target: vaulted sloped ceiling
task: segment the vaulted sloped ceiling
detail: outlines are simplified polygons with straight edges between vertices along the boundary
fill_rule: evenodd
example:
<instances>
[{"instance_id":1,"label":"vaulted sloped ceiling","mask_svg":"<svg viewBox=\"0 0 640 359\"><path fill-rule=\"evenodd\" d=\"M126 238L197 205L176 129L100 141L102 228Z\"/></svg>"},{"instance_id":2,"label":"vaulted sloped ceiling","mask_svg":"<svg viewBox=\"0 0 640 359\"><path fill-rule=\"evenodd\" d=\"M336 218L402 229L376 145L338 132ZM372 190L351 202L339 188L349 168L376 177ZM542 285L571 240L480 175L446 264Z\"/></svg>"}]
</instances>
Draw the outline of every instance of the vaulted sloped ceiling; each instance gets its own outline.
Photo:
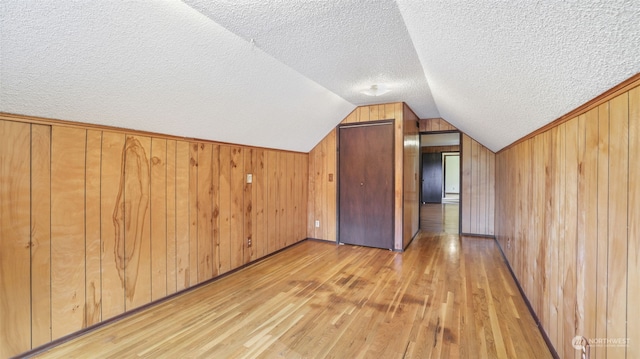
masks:
<instances>
[{"instance_id":1,"label":"vaulted sloped ceiling","mask_svg":"<svg viewBox=\"0 0 640 359\"><path fill-rule=\"evenodd\" d=\"M116 126L221 141L307 152L357 105L404 101L422 118L440 116L495 151L566 113L640 71L640 3L636 0L584 1L540 1L286 0L84 1L0 0L0 111ZM360 92L373 84L386 84L392 91L379 97L368 97Z\"/></svg>"}]
</instances>

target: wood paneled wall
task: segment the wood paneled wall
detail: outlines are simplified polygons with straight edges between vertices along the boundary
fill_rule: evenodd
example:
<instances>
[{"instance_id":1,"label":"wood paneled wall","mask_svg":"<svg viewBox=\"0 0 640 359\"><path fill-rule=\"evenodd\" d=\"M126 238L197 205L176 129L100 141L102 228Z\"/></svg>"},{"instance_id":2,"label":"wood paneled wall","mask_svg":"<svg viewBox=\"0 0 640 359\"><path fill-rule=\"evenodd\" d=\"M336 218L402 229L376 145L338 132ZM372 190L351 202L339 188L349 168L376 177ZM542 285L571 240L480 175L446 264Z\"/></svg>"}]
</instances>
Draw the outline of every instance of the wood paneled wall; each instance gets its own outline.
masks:
<instances>
[{"instance_id":1,"label":"wood paneled wall","mask_svg":"<svg viewBox=\"0 0 640 359\"><path fill-rule=\"evenodd\" d=\"M403 200L404 202L403 215L404 226L403 231L403 244L402 248L406 248L410 241L417 233L419 229L420 205L420 166L421 162L420 147L420 139L418 123L419 119L411 109L405 104L403 107L404 136L403 143L403 173L404 178L403 191Z\"/></svg>"},{"instance_id":2,"label":"wood paneled wall","mask_svg":"<svg viewBox=\"0 0 640 359\"><path fill-rule=\"evenodd\" d=\"M460 147L461 146L458 145L454 146L430 146L422 147L421 149L421 153L431 153L452 152L458 152L460 151Z\"/></svg>"},{"instance_id":3,"label":"wood paneled wall","mask_svg":"<svg viewBox=\"0 0 640 359\"><path fill-rule=\"evenodd\" d=\"M0 114L0 358L18 354L210 279L306 238L307 216L308 154L297 153L142 134L92 126L70 125ZM249 172L254 176L251 185L245 179Z\"/></svg>"},{"instance_id":4,"label":"wood paneled wall","mask_svg":"<svg viewBox=\"0 0 640 359\"><path fill-rule=\"evenodd\" d=\"M591 358L640 358L640 308L637 304L640 300L640 169L636 157L640 152L640 87L626 87L576 113L566 121L522 141L498 153L496 162L497 188L496 236L526 295L560 357L573 359L577 354L571 344L573 337L580 335L599 342L591 347ZM638 86L640 81L635 81L633 86Z\"/></svg>"},{"instance_id":5,"label":"wood paneled wall","mask_svg":"<svg viewBox=\"0 0 640 359\"><path fill-rule=\"evenodd\" d=\"M309 179L308 236L312 238L334 241L336 240L336 201L337 177L336 166L337 162L336 143L336 133L333 129L309 154L309 165L310 175ZM402 250L407 242L404 233L405 224L404 219L404 181L405 175L410 177L414 174L406 174L404 170L405 154L405 142L410 143L415 134L404 132L405 122L403 118L406 105L402 103L393 103L357 107L340 124L388 120L394 120L395 132L395 212L394 249ZM320 220L320 227L316 228L314 224L316 220ZM411 151L412 146L408 145L406 150ZM405 141L405 137L410 140Z\"/></svg>"},{"instance_id":6,"label":"wood paneled wall","mask_svg":"<svg viewBox=\"0 0 640 359\"><path fill-rule=\"evenodd\" d=\"M443 119L441 118L431 118L427 119L419 119L419 132L431 132L452 131L458 131L458 129Z\"/></svg>"},{"instance_id":7,"label":"wood paneled wall","mask_svg":"<svg viewBox=\"0 0 640 359\"><path fill-rule=\"evenodd\" d=\"M461 154L462 158L462 168L461 183L462 187L461 200L461 231L463 234L486 235L490 236L494 235L495 195L495 154L487 148L465 134L462 134L462 150Z\"/></svg>"}]
</instances>

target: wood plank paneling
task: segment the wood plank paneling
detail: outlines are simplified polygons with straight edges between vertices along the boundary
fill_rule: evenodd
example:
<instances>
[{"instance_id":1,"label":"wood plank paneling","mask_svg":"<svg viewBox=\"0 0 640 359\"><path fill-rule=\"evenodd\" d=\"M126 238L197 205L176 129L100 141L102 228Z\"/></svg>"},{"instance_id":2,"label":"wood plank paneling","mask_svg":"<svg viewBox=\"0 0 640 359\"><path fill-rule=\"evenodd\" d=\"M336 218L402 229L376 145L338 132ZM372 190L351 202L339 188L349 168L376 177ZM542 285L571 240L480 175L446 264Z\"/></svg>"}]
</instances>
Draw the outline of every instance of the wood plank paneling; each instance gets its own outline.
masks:
<instances>
[{"instance_id":1,"label":"wood plank paneling","mask_svg":"<svg viewBox=\"0 0 640 359\"><path fill-rule=\"evenodd\" d=\"M220 202L219 209L220 230L219 273L225 273L231 269L231 186L231 146L221 145L219 159L220 157Z\"/></svg>"},{"instance_id":2,"label":"wood plank paneling","mask_svg":"<svg viewBox=\"0 0 640 359\"><path fill-rule=\"evenodd\" d=\"M213 181L212 176L213 172L212 165L212 144L199 143L198 146L197 188L197 212L198 216L197 235L198 271L198 282L203 282L212 278L214 261L213 256L213 210L212 206L213 200Z\"/></svg>"},{"instance_id":3,"label":"wood plank paneling","mask_svg":"<svg viewBox=\"0 0 640 359\"><path fill-rule=\"evenodd\" d=\"M51 255L51 218L50 184L51 178L50 166L51 160L51 126L33 124L31 128L31 330L32 336L31 345L35 347L51 341ZM100 255L98 251L98 264L100 261ZM3 133L0 138L5 138ZM3 193L2 198L6 198ZM4 356L1 352L0 356Z\"/></svg>"},{"instance_id":4,"label":"wood plank paneling","mask_svg":"<svg viewBox=\"0 0 640 359\"><path fill-rule=\"evenodd\" d=\"M125 202L125 235L124 242L125 264L125 307L127 311L151 302L151 256L150 209L150 168L151 138L147 137L128 135L125 144L124 196Z\"/></svg>"},{"instance_id":5,"label":"wood plank paneling","mask_svg":"<svg viewBox=\"0 0 640 359\"><path fill-rule=\"evenodd\" d=\"M266 216L267 196L267 170L266 165L265 150L261 149L255 149L254 156L253 178L252 193L253 198L252 205L254 217L255 218L252 222L254 230L252 234L254 250L258 259L264 256L268 253L267 240L267 220Z\"/></svg>"},{"instance_id":6,"label":"wood plank paneling","mask_svg":"<svg viewBox=\"0 0 640 359\"><path fill-rule=\"evenodd\" d=\"M8 122L0 117L0 190L2 194L0 206L0 249L2 272L0 352L2 356L15 355L190 287L230 270L298 241L306 236L306 199L308 156L304 154L200 141L190 142L163 137L147 137L112 129L61 124L51 120L52 125L24 123L16 115ZM252 252L247 249L245 234L250 234L256 249ZM245 183L247 171L253 171L254 183L249 186ZM268 160L274 161L274 177L269 179ZM275 245L269 247L269 228Z\"/></svg>"},{"instance_id":7,"label":"wood plank paneling","mask_svg":"<svg viewBox=\"0 0 640 359\"><path fill-rule=\"evenodd\" d=\"M629 168L629 145L628 92L610 100L610 128L609 167L609 231L608 268L607 333L608 338L626 339L627 303L626 293L627 289L628 219L628 208L629 184L628 180ZM626 347L611 345L606 348L607 358L624 357Z\"/></svg>"},{"instance_id":8,"label":"wood plank paneling","mask_svg":"<svg viewBox=\"0 0 640 359\"><path fill-rule=\"evenodd\" d=\"M564 263L564 273L562 274L563 300L564 311L563 322L563 336L564 340L561 343L569 341L577 335L576 331L577 323L575 315L576 313L576 264L577 242L577 220L578 215L577 211L578 177L578 119L575 118L565 123L565 141L566 146L565 153L565 188L563 195L565 196L564 205L565 216L563 261ZM575 355L575 349L567 345L560 345L565 351L565 357L570 357ZM530 288L530 292L533 293L533 288ZM535 272L533 272L529 275L533 276ZM535 241L532 238L530 242ZM533 224L528 227L531 228Z\"/></svg>"},{"instance_id":9,"label":"wood plank paneling","mask_svg":"<svg viewBox=\"0 0 640 359\"><path fill-rule=\"evenodd\" d=\"M320 238L335 241L337 237L337 178L338 174L337 169L337 155L335 152L337 137L337 131L333 130L329 134L326 139L323 157L326 163L322 173L323 176L321 180L325 185L326 197L323 201L325 210L323 212L320 226L325 231Z\"/></svg>"},{"instance_id":10,"label":"wood plank paneling","mask_svg":"<svg viewBox=\"0 0 640 359\"><path fill-rule=\"evenodd\" d=\"M418 121L419 131L422 132L430 132L451 131L457 131L457 128L456 128L443 119L439 118L431 118L427 119L421 119Z\"/></svg>"},{"instance_id":11,"label":"wood plank paneling","mask_svg":"<svg viewBox=\"0 0 640 359\"><path fill-rule=\"evenodd\" d=\"M100 203L101 197L101 150L102 136L102 131L92 130L87 130L86 153L85 190L85 244L86 282L85 287L86 292L84 308L84 327L99 323L101 320L101 300L102 296L101 273L101 207Z\"/></svg>"},{"instance_id":12,"label":"wood plank paneling","mask_svg":"<svg viewBox=\"0 0 640 359\"><path fill-rule=\"evenodd\" d=\"M404 161L404 126L403 113L404 103L396 103L395 108L394 125L395 129L394 134L394 162L395 166L394 191L394 220L395 224L394 237L394 250L400 250L404 249L403 243L404 217L404 203L403 199L404 195Z\"/></svg>"},{"instance_id":13,"label":"wood plank paneling","mask_svg":"<svg viewBox=\"0 0 640 359\"><path fill-rule=\"evenodd\" d=\"M151 144L151 149L150 208L149 213L151 217L151 256L151 290L152 300L157 300L167 295L167 249L168 245L167 226L168 222L167 209L167 171L167 140L153 138Z\"/></svg>"},{"instance_id":14,"label":"wood plank paneling","mask_svg":"<svg viewBox=\"0 0 640 359\"><path fill-rule=\"evenodd\" d=\"M105 132L102 137L101 192L101 230L102 252L101 256L102 274L102 319L105 320L125 312L124 275L124 247L122 243L124 239L124 197L121 192L124 187L124 155L125 135L121 133Z\"/></svg>"},{"instance_id":15,"label":"wood plank paneling","mask_svg":"<svg viewBox=\"0 0 640 359\"><path fill-rule=\"evenodd\" d=\"M591 341L591 358L636 357L633 338L638 338L640 330L632 319L637 299L637 227L638 217L637 170L633 163L633 154L638 153L640 87L635 87L594 107L545 131L520 141L497 154L496 180L499 187L496 206L496 236L527 296L541 321L543 329L562 358L576 357L579 353L569 344L576 335L584 336ZM544 197L544 206L536 202L539 196ZM531 145L534 150L530 152L521 149ZM544 217L537 216L542 207L545 212ZM516 247L515 254L511 254L510 247Z\"/></svg>"},{"instance_id":16,"label":"wood plank paneling","mask_svg":"<svg viewBox=\"0 0 640 359\"><path fill-rule=\"evenodd\" d=\"M0 356L9 357L31 348L31 315L30 300L31 296L30 279L30 246L31 192L30 183L31 125L22 123L7 121L0 121L0 192L0 271ZM38 269L46 265L43 259L38 259ZM42 295L46 288L39 288L38 294ZM42 244L46 250L48 244L46 238ZM40 337L44 328L38 327ZM40 303L40 307L46 307L46 303Z\"/></svg>"},{"instance_id":17,"label":"wood plank paneling","mask_svg":"<svg viewBox=\"0 0 640 359\"><path fill-rule=\"evenodd\" d=\"M177 241L176 218L176 201L177 197L176 186L176 160L177 156L176 147L177 144L175 140L167 140L166 167L166 234L167 232L166 241L167 245L166 256L167 267L166 272L167 274L166 279L167 295L177 292Z\"/></svg>"},{"instance_id":18,"label":"wood plank paneling","mask_svg":"<svg viewBox=\"0 0 640 359\"><path fill-rule=\"evenodd\" d=\"M54 126L52 130L51 153L51 265L52 339L56 339L83 328L84 322L85 288L85 196L86 130L58 127Z\"/></svg>"},{"instance_id":19,"label":"wood plank paneling","mask_svg":"<svg viewBox=\"0 0 640 359\"><path fill-rule=\"evenodd\" d=\"M220 248L221 244L220 239L221 239L220 232L220 199L221 195L220 190L220 145L216 144L213 144L212 149L212 245L213 267L212 266L213 276L217 276L219 274L220 264Z\"/></svg>"},{"instance_id":20,"label":"wood plank paneling","mask_svg":"<svg viewBox=\"0 0 640 359\"><path fill-rule=\"evenodd\" d=\"M403 249L407 246L419 229L419 209L420 201L419 197L420 193L419 185L420 175L420 141L418 125L418 118L405 103L403 106L403 118L404 124L403 129L404 133L403 144L403 190L404 194L403 199Z\"/></svg>"},{"instance_id":21,"label":"wood plank paneling","mask_svg":"<svg viewBox=\"0 0 640 359\"><path fill-rule=\"evenodd\" d=\"M231 268L236 268L244 264L244 246L246 241L243 235L244 223L243 209L245 177L244 168L244 153L241 147L233 146L231 149L231 155L229 164L230 172L230 191L231 195L230 204L230 259Z\"/></svg>"},{"instance_id":22,"label":"wood plank paneling","mask_svg":"<svg viewBox=\"0 0 640 359\"><path fill-rule=\"evenodd\" d=\"M198 196L198 147L199 147L198 143L191 142L189 145L189 185L188 189L189 207L189 285L190 287L199 283L198 278L199 259L198 246L198 204L197 200Z\"/></svg>"},{"instance_id":23,"label":"wood plank paneling","mask_svg":"<svg viewBox=\"0 0 640 359\"><path fill-rule=\"evenodd\" d=\"M462 191L461 214L461 227L462 233L472 233L471 227L472 221L470 220L471 216L471 200L466 198L471 195L471 189L472 181L468 180L466 181L462 181L461 186ZM462 168L462 178L471 179L472 164L473 161L464 161L465 158L472 158L472 139L468 136L462 135L462 153L461 155L463 160L461 164Z\"/></svg>"},{"instance_id":24,"label":"wood plank paneling","mask_svg":"<svg viewBox=\"0 0 640 359\"><path fill-rule=\"evenodd\" d=\"M179 291L189 287L191 282L190 278L191 274L190 245L190 201L191 199L189 194L191 169L190 144L184 141L177 141L176 146L176 195L175 193L176 206L176 290Z\"/></svg>"},{"instance_id":25,"label":"wood plank paneling","mask_svg":"<svg viewBox=\"0 0 640 359\"><path fill-rule=\"evenodd\" d=\"M461 225L462 233L481 235L492 235L495 233L494 229L495 195L495 154L487 148L483 146L465 134L462 134L461 171Z\"/></svg>"},{"instance_id":26,"label":"wood plank paneling","mask_svg":"<svg viewBox=\"0 0 640 359\"><path fill-rule=\"evenodd\" d=\"M251 183L247 180L244 185L243 197L244 235L243 263L247 263L257 258L257 245L254 244L255 240L253 233L255 233L256 221L256 214L253 207L253 203L255 203L256 197L255 192L253 192L253 175L255 167L256 155L254 149L247 149L244 154L244 172L247 177L250 173L252 177Z\"/></svg>"},{"instance_id":27,"label":"wood plank paneling","mask_svg":"<svg viewBox=\"0 0 640 359\"><path fill-rule=\"evenodd\" d=\"M577 291L579 320L577 331L588 338L596 338L597 296L598 248L597 234L598 230L597 212L598 190L597 180L598 174L598 145L598 109L596 108L580 117L580 128L579 133L582 139L579 144L580 167L578 193L578 226Z\"/></svg>"},{"instance_id":28,"label":"wood plank paneling","mask_svg":"<svg viewBox=\"0 0 640 359\"><path fill-rule=\"evenodd\" d=\"M279 219L278 212L278 189L277 185L278 169L278 153L275 151L267 151L266 155L268 166L267 203L266 211L267 213L267 240L268 252L275 252L278 248L278 235L279 237L278 226Z\"/></svg>"},{"instance_id":29,"label":"wood plank paneling","mask_svg":"<svg viewBox=\"0 0 640 359\"><path fill-rule=\"evenodd\" d=\"M628 276L628 289L626 301L627 305L627 318L640 318L640 309L638 305L630 305L630 303L636 303L640 297L640 183L640 166L631 164L634 160L633 156L640 154L640 87L637 87L629 92L629 166L629 176L628 183L629 187L628 218L629 227L628 238L628 266L627 270ZM640 343L640 321L631 319L627 323L627 337L629 345L627 348L627 358L633 358L640 357L640 348L637 343Z\"/></svg>"}]
</instances>

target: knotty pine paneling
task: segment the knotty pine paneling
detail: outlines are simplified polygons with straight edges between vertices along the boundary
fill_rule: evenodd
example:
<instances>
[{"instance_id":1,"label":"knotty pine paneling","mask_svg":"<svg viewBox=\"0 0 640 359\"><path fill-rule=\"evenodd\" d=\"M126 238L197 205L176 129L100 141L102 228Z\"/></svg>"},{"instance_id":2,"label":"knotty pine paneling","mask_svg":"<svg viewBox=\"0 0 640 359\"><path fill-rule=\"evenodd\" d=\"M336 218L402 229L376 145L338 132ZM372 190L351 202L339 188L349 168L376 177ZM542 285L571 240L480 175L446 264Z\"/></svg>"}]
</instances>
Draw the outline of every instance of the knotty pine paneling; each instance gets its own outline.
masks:
<instances>
[{"instance_id":1,"label":"knotty pine paneling","mask_svg":"<svg viewBox=\"0 0 640 359\"><path fill-rule=\"evenodd\" d=\"M598 105L585 107L587 111L511 146L496 155L496 237L540 322L561 358L575 358L576 352L571 345L571 339L577 335L593 338L628 341L628 345L591 345L591 358L634 357L639 355L636 344L640 339L640 327L634 319L639 313L635 304L640 298L638 287L638 224L640 220L639 167L634 165L633 155L638 153L640 138L640 86L610 97Z\"/></svg>"},{"instance_id":2,"label":"knotty pine paneling","mask_svg":"<svg viewBox=\"0 0 640 359\"><path fill-rule=\"evenodd\" d=\"M462 233L480 235L494 235L495 187L495 154L487 148L483 146L465 134L462 134L461 138L462 142L461 151L461 186L462 190L461 197L461 225Z\"/></svg>"},{"instance_id":3,"label":"knotty pine paneling","mask_svg":"<svg viewBox=\"0 0 640 359\"><path fill-rule=\"evenodd\" d=\"M187 141L92 126L71 125L40 119L35 124L28 118L0 115L0 277L0 358L13 356L215 277L306 238L308 158L306 154L201 141ZM253 173L253 184L246 184L247 173ZM253 247L248 247L249 236Z\"/></svg>"}]
</instances>

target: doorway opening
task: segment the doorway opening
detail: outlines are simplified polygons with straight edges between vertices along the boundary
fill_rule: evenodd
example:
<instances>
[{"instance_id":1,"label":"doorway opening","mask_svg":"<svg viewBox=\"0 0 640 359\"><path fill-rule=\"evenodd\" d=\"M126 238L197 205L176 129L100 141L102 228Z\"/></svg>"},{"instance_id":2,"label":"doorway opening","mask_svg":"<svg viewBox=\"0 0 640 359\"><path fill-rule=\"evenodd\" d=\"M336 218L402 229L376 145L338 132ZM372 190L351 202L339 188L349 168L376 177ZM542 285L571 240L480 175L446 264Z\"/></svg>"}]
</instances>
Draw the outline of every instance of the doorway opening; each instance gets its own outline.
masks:
<instances>
[{"instance_id":1,"label":"doorway opening","mask_svg":"<svg viewBox=\"0 0 640 359\"><path fill-rule=\"evenodd\" d=\"M460 133L456 131L441 133L421 133L421 185L420 228L426 232L435 233L459 233L461 176L460 175L461 162L460 151Z\"/></svg>"}]
</instances>

